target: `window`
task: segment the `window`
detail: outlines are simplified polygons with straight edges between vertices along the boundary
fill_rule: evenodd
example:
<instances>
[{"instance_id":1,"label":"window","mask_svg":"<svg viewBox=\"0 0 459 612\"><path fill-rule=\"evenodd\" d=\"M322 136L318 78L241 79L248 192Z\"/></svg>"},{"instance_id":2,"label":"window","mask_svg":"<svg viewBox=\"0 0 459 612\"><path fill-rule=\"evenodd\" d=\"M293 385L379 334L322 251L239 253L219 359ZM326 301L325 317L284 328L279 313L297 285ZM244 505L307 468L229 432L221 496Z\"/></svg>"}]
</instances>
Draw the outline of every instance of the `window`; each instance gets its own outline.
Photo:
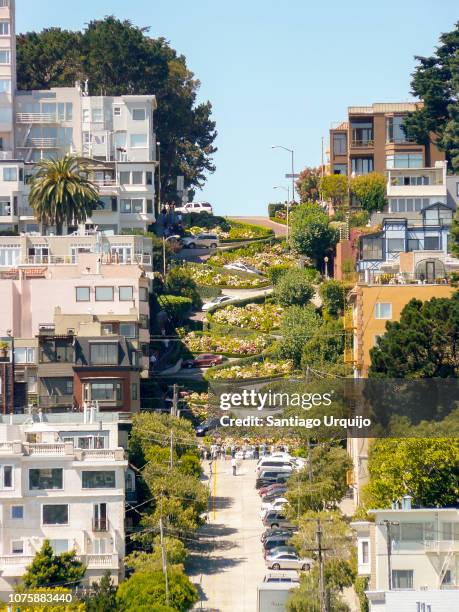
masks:
<instances>
[{"instance_id":1,"label":"window","mask_svg":"<svg viewBox=\"0 0 459 612\"><path fill-rule=\"evenodd\" d=\"M67 525L69 521L69 509L68 504L44 504L42 512L42 519L43 525Z\"/></svg>"},{"instance_id":2,"label":"window","mask_svg":"<svg viewBox=\"0 0 459 612\"><path fill-rule=\"evenodd\" d=\"M118 365L118 344L113 342L111 343L98 343L90 344L90 361L92 365Z\"/></svg>"},{"instance_id":3,"label":"window","mask_svg":"<svg viewBox=\"0 0 459 612\"><path fill-rule=\"evenodd\" d=\"M121 107L119 106L114 106L113 108L113 112L114 116L121 116Z\"/></svg>"},{"instance_id":4,"label":"window","mask_svg":"<svg viewBox=\"0 0 459 612\"><path fill-rule=\"evenodd\" d=\"M24 507L21 505L15 505L11 507L11 518L15 520L19 520L24 518Z\"/></svg>"},{"instance_id":5,"label":"window","mask_svg":"<svg viewBox=\"0 0 459 612\"><path fill-rule=\"evenodd\" d=\"M443 522L442 525L442 540L449 541L459 541L459 522Z\"/></svg>"},{"instance_id":6,"label":"window","mask_svg":"<svg viewBox=\"0 0 459 612\"><path fill-rule=\"evenodd\" d=\"M152 185L153 183L153 174L151 171L147 171L146 174L146 185ZM459 183L458 184L459 186ZM459 187L458 188L459 190ZM458 194L459 196L459 193Z\"/></svg>"},{"instance_id":7,"label":"window","mask_svg":"<svg viewBox=\"0 0 459 612\"><path fill-rule=\"evenodd\" d=\"M0 7L8 7L9 5L9 0L0 0Z\"/></svg>"},{"instance_id":8,"label":"window","mask_svg":"<svg viewBox=\"0 0 459 612\"><path fill-rule=\"evenodd\" d=\"M102 287L100 286L95 288L95 300L98 301L113 301L114 299L114 288L112 287Z\"/></svg>"},{"instance_id":9,"label":"window","mask_svg":"<svg viewBox=\"0 0 459 612\"><path fill-rule=\"evenodd\" d=\"M358 175L365 174L369 173L373 171L373 157L364 158L366 157L361 157L359 158L352 158L351 163L352 161L352 172Z\"/></svg>"},{"instance_id":10,"label":"window","mask_svg":"<svg viewBox=\"0 0 459 612\"><path fill-rule=\"evenodd\" d=\"M105 554L107 550L108 546L107 547L108 542L106 538L95 538L93 542L93 553L96 554Z\"/></svg>"},{"instance_id":11,"label":"window","mask_svg":"<svg viewBox=\"0 0 459 612\"><path fill-rule=\"evenodd\" d=\"M444 208L438 206L431 208L424 211L424 221L426 225L437 225L446 226L451 224L452 220L452 210L448 208Z\"/></svg>"},{"instance_id":12,"label":"window","mask_svg":"<svg viewBox=\"0 0 459 612\"><path fill-rule=\"evenodd\" d=\"M421 250L420 247L420 240L418 239L408 239L408 252L416 251Z\"/></svg>"},{"instance_id":13,"label":"window","mask_svg":"<svg viewBox=\"0 0 459 612\"><path fill-rule=\"evenodd\" d=\"M120 204L120 211L123 213L143 213L143 199L121 199Z\"/></svg>"},{"instance_id":14,"label":"window","mask_svg":"<svg viewBox=\"0 0 459 612\"><path fill-rule=\"evenodd\" d=\"M128 171L120 171L119 174L119 181L121 185L128 184L130 184L130 172Z\"/></svg>"},{"instance_id":15,"label":"window","mask_svg":"<svg viewBox=\"0 0 459 612\"><path fill-rule=\"evenodd\" d=\"M333 174L338 175L347 175L347 165L345 164L334 164L333 167Z\"/></svg>"},{"instance_id":16,"label":"window","mask_svg":"<svg viewBox=\"0 0 459 612\"><path fill-rule=\"evenodd\" d=\"M132 119L135 120L145 120L146 118L146 113L145 109L141 108L137 109L133 109L132 114Z\"/></svg>"},{"instance_id":17,"label":"window","mask_svg":"<svg viewBox=\"0 0 459 612\"><path fill-rule=\"evenodd\" d=\"M386 155L386 168L390 169L393 168L423 168L423 157L422 153L397 153L399 154Z\"/></svg>"},{"instance_id":18,"label":"window","mask_svg":"<svg viewBox=\"0 0 459 612\"><path fill-rule=\"evenodd\" d=\"M6 489L13 489L13 467L10 465L2 465L0 468L0 488L5 490Z\"/></svg>"},{"instance_id":19,"label":"window","mask_svg":"<svg viewBox=\"0 0 459 612\"><path fill-rule=\"evenodd\" d=\"M382 253L383 245L383 241L381 237L364 237L361 239L362 249L362 260L379 260L383 257Z\"/></svg>"},{"instance_id":20,"label":"window","mask_svg":"<svg viewBox=\"0 0 459 612\"><path fill-rule=\"evenodd\" d=\"M141 171L133 171L132 174L132 184L140 185L143 184L143 172Z\"/></svg>"},{"instance_id":21,"label":"window","mask_svg":"<svg viewBox=\"0 0 459 612\"><path fill-rule=\"evenodd\" d=\"M140 287L139 290L139 297L140 301L148 302L149 298L149 294L148 289L144 287Z\"/></svg>"},{"instance_id":22,"label":"window","mask_svg":"<svg viewBox=\"0 0 459 612\"><path fill-rule=\"evenodd\" d=\"M126 337L124 338L135 339L137 336L137 325L134 323L120 323L119 330L120 335Z\"/></svg>"},{"instance_id":23,"label":"window","mask_svg":"<svg viewBox=\"0 0 459 612\"><path fill-rule=\"evenodd\" d=\"M114 327L112 323L104 323L102 324L101 325L101 335L110 335L114 333Z\"/></svg>"},{"instance_id":24,"label":"window","mask_svg":"<svg viewBox=\"0 0 459 612\"><path fill-rule=\"evenodd\" d=\"M121 387L121 383L115 382L103 382L91 383L85 388L85 400L98 400L121 401L122 397Z\"/></svg>"},{"instance_id":25,"label":"window","mask_svg":"<svg viewBox=\"0 0 459 612\"><path fill-rule=\"evenodd\" d=\"M0 50L0 64L10 64L11 56L10 51L8 50Z\"/></svg>"},{"instance_id":26,"label":"window","mask_svg":"<svg viewBox=\"0 0 459 612\"><path fill-rule=\"evenodd\" d=\"M14 266L18 264L20 260L21 251L20 248L11 246L12 247L7 246L0 248L0 266Z\"/></svg>"},{"instance_id":27,"label":"window","mask_svg":"<svg viewBox=\"0 0 459 612\"><path fill-rule=\"evenodd\" d=\"M439 250L440 248L440 238L437 236L426 236L424 239L424 250Z\"/></svg>"},{"instance_id":28,"label":"window","mask_svg":"<svg viewBox=\"0 0 459 612\"><path fill-rule=\"evenodd\" d=\"M42 490L63 489L63 468L42 468L40 469L29 469L29 490Z\"/></svg>"},{"instance_id":29,"label":"window","mask_svg":"<svg viewBox=\"0 0 459 612\"><path fill-rule=\"evenodd\" d=\"M386 120L386 142L391 143L404 143L409 142L403 129L404 117L402 116L396 116L392 117L388 117Z\"/></svg>"},{"instance_id":30,"label":"window","mask_svg":"<svg viewBox=\"0 0 459 612\"><path fill-rule=\"evenodd\" d=\"M130 137L130 144L131 148L143 148L147 147L147 134L131 134Z\"/></svg>"},{"instance_id":31,"label":"window","mask_svg":"<svg viewBox=\"0 0 459 612\"><path fill-rule=\"evenodd\" d=\"M68 540L66 539L50 539L49 541L55 555L59 555L61 554L69 551Z\"/></svg>"},{"instance_id":32,"label":"window","mask_svg":"<svg viewBox=\"0 0 459 612\"><path fill-rule=\"evenodd\" d=\"M147 315L141 314L139 316L139 323L141 328L144 329L148 329L149 327L149 320Z\"/></svg>"},{"instance_id":33,"label":"window","mask_svg":"<svg viewBox=\"0 0 459 612\"><path fill-rule=\"evenodd\" d=\"M18 169L15 167L5 167L3 170L3 179L5 182L16 181L18 180Z\"/></svg>"},{"instance_id":34,"label":"window","mask_svg":"<svg viewBox=\"0 0 459 612\"><path fill-rule=\"evenodd\" d=\"M115 471L105 471L82 471L82 488L85 489L108 488L115 488Z\"/></svg>"},{"instance_id":35,"label":"window","mask_svg":"<svg viewBox=\"0 0 459 612\"><path fill-rule=\"evenodd\" d=\"M413 570L392 570L392 588L397 589L413 589L413 574L414 574Z\"/></svg>"},{"instance_id":36,"label":"window","mask_svg":"<svg viewBox=\"0 0 459 612\"><path fill-rule=\"evenodd\" d=\"M103 122L103 109L101 108L93 108L92 111L92 122Z\"/></svg>"},{"instance_id":37,"label":"window","mask_svg":"<svg viewBox=\"0 0 459 612\"><path fill-rule=\"evenodd\" d=\"M133 300L133 286L120 286L119 289L119 300L122 301L129 301Z\"/></svg>"},{"instance_id":38,"label":"window","mask_svg":"<svg viewBox=\"0 0 459 612\"><path fill-rule=\"evenodd\" d=\"M16 364L25 363L35 363L35 347L19 347L14 349L14 360Z\"/></svg>"},{"instance_id":39,"label":"window","mask_svg":"<svg viewBox=\"0 0 459 612\"><path fill-rule=\"evenodd\" d=\"M24 554L24 544L22 540L12 540L11 543L11 550L12 554L17 554L21 555Z\"/></svg>"},{"instance_id":40,"label":"window","mask_svg":"<svg viewBox=\"0 0 459 612\"><path fill-rule=\"evenodd\" d=\"M90 120L90 113L89 109L84 108L82 112L82 119L83 123L88 123ZM90 136L89 132L83 132L83 139L85 142L89 142L90 138Z\"/></svg>"},{"instance_id":41,"label":"window","mask_svg":"<svg viewBox=\"0 0 459 612\"><path fill-rule=\"evenodd\" d=\"M361 554L360 563L363 564L368 564L369 562L369 541L367 540L362 540L361 543Z\"/></svg>"},{"instance_id":42,"label":"window","mask_svg":"<svg viewBox=\"0 0 459 612\"><path fill-rule=\"evenodd\" d=\"M392 317L392 304L390 303L376 303L374 309L374 315L376 319L391 319Z\"/></svg>"},{"instance_id":43,"label":"window","mask_svg":"<svg viewBox=\"0 0 459 612\"><path fill-rule=\"evenodd\" d=\"M83 302L90 301L90 287L76 287L75 292L76 290L76 301L79 302Z\"/></svg>"},{"instance_id":44,"label":"window","mask_svg":"<svg viewBox=\"0 0 459 612\"><path fill-rule=\"evenodd\" d=\"M138 384L136 383L132 383L131 386L131 399L134 401L138 400Z\"/></svg>"},{"instance_id":45,"label":"window","mask_svg":"<svg viewBox=\"0 0 459 612\"><path fill-rule=\"evenodd\" d=\"M335 133L333 136L333 151L334 155L345 155L347 152L347 138L346 134L342 133Z\"/></svg>"},{"instance_id":46,"label":"window","mask_svg":"<svg viewBox=\"0 0 459 612\"><path fill-rule=\"evenodd\" d=\"M390 238L388 239L387 240L387 249L389 253L399 252L403 252L405 247L405 240L402 238Z\"/></svg>"},{"instance_id":47,"label":"window","mask_svg":"<svg viewBox=\"0 0 459 612\"><path fill-rule=\"evenodd\" d=\"M7 21L0 21L0 36L8 36L10 31L9 26L9 22Z\"/></svg>"},{"instance_id":48,"label":"window","mask_svg":"<svg viewBox=\"0 0 459 612\"><path fill-rule=\"evenodd\" d=\"M11 80L9 79L0 79L0 93L11 93Z\"/></svg>"}]
</instances>

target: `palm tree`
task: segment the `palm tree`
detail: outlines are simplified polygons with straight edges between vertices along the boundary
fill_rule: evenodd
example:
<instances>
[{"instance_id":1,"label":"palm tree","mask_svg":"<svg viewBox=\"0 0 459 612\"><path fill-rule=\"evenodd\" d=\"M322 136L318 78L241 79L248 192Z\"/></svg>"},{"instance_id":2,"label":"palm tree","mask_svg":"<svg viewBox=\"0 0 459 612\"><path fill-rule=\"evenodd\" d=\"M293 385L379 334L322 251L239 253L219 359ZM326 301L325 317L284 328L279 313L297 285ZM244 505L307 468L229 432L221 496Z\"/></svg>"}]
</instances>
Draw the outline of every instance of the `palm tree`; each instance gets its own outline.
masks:
<instances>
[{"instance_id":1,"label":"palm tree","mask_svg":"<svg viewBox=\"0 0 459 612\"><path fill-rule=\"evenodd\" d=\"M73 155L67 154L63 158L53 159L44 159L37 163L37 171L30 180L31 188L29 198L30 205L33 209L37 220L45 226L56 225L56 234L61 235L63 224L71 225L85 222L99 200L98 189L88 178L89 171L86 161Z\"/></svg>"}]
</instances>

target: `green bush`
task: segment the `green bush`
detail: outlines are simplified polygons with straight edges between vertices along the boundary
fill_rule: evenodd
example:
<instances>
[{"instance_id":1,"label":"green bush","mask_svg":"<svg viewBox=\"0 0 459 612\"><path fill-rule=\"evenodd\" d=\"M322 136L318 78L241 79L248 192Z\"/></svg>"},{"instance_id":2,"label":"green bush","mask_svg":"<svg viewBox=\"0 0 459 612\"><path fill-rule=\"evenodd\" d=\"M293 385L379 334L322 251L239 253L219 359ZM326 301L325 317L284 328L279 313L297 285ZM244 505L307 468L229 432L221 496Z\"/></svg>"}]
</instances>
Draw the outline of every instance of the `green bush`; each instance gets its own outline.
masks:
<instances>
[{"instance_id":1,"label":"green bush","mask_svg":"<svg viewBox=\"0 0 459 612\"><path fill-rule=\"evenodd\" d=\"M277 284L277 283L282 276L291 269L291 266L287 264L280 264L269 267L267 271L268 277L273 285Z\"/></svg>"},{"instance_id":2,"label":"green bush","mask_svg":"<svg viewBox=\"0 0 459 612\"><path fill-rule=\"evenodd\" d=\"M311 303L305 306L292 306L285 310L281 324L280 333L282 337L277 346L278 356L282 359L292 359L296 367L300 365L302 357L304 346L316 333L322 324L322 320Z\"/></svg>"},{"instance_id":3,"label":"green bush","mask_svg":"<svg viewBox=\"0 0 459 612\"><path fill-rule=\"evenodd\" d=\"M280 305L286 307L296 305L303 305L309 302L314 295L315 291L310 281L308 272L302 269L293 269L283 273L275 285L273 291L273 296Z\"/></svg>"},{"instance_id":4,"label":"green bush","mask_svg":"<svg viewBox=\"0 0 459 612\"><path fill-rule=\"evenodd\" d=\"M192 302L191 298L172 295L161 295L157 297L160 305L175 321L180 322L184 320L192 308Z\"/></svg>"},{"instance_id":5,"label":"green bush","mask_svg":"<svg viewBox=\"0 0 459 612\"><path fill-rule=\"evenodd\" d=\"M319 288L319 293L322 299L324 309L331 317L336 317L344 313L346 292L344 284L339 281L331 279L321 284Z\"/></svg>"},{"instance_id":6,"label":"green bush","mask_svg":"<svg viewBox=\"0 0 459 612\"><path fill-rule=\"evenodd\" d=\"M193 279L189 271L183 267L176 267L171 269L167 275L164 290L171 295L190 298L195 309L199 309L202 305L202 301L198 291L196 282Z\"/></svg>"},{"instance_id":7,"label":"green bush","mask_svg":"<svg viewBox=\"0 0 459 612\"><path fill-rule=\"evenodd\" d=\"M221 288L217 287L198 285L197 289L200 296L203 301L209 301L215 298L221 296L222 292Z\"/></svg>"},{"instance_id":8,"label":"green bush","mask_svg":"<svg viewBox=\"0 0 459 612\"><path fill-rule=\"evenodd\" d=\"M268 214L270 218L274 218L278 212L282 212L286 211L286 205L283 203L272 203L268 204Z\"/></svg>"}]
</instances>

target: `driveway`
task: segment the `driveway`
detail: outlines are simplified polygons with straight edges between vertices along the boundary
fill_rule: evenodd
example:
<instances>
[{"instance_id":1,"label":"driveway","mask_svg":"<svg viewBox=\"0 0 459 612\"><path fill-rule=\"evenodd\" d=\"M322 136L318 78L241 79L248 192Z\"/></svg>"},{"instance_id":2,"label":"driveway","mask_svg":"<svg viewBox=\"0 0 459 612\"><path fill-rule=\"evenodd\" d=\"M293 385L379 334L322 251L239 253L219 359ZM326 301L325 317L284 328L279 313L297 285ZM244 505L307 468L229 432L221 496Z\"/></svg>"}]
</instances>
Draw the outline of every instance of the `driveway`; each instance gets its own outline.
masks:
<instances>
[{"instance_id":1,"label":"driveway","mask_svg":"<svg viewBox=\"0 0 459 612\"><path fill-rule=\"evenodd\" d=\"M187 573L200 592L201 599L194 609L210 612L255 612L257 599L257 587L262 581L265 574L265 568L260 539L263 529L259 514L260 510L260 499L255 489L255 460L241 461L237 476L232 476L230 461L217 460L216 465L216 473L209 482L211 492L216 494L210 500L209 522L201 529L199 543L194 546L187 563Z\"/></svg>"},{"instance_id":2,"label":"driveway","mask_svg":"<svg viewBox=\"0 0 459 612\"><path fill-rule=\"evenodd\" d=\"M285 225L272 221L269 217L263 216L244 216L232 217L232 216L228 218L247 223L257 225L268 228L273 230L276 236L286 236L287 232L287 229Z\"/></svg>"}]
</instances>

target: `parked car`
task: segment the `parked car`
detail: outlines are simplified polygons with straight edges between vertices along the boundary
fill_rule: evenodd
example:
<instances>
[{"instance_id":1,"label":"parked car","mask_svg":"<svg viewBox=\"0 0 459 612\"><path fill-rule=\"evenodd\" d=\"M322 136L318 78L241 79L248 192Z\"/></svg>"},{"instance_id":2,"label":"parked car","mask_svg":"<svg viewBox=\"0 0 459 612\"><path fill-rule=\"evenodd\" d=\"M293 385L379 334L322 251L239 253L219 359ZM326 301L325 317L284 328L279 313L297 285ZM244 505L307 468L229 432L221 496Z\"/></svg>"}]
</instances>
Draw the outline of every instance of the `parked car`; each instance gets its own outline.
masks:
<instances>
[{"instance_id":1,"label":"parked car","mask_svg":"<svg viewBox=\"0 0 459 612\"><path fill-rule=\"evenodd\" d=\"M277 468L280 470L284 470L284 467L288 471L293 469L294 465L289 461L282 459L274 458L276 459L264 459L258 463L256 468L256 472L259 473L264 469L272 469Z\"/></svg>"},{"instance_id":2,"label":"parked car","mask_svg":"<svg viewBox=\"0 0 459 612\"><path fill-rule=\"evenodd\" d=\"M289 528L294 526L290 523L282 512L275 510L269 510L266 514L262 520L264 525L271 528L276 527L287 527Z\"/></svg>"},{"instance_id":3,"label":"parked car","mask_svg":"<svg viewBox=\"0 0 459 612\"><path fill-rule=\"evenodd\" d=\"M204 421L195 428L196 435L201 437L206 435L206 433L210 431L219 427L220 425L220 418L212 418Z\"/></svg>"},{"instance_id":4,"label":"parked car","mask_svg":"<svg viewBox=\"0 0 459 612\"><path fill-rule=\"evenodd\" d=\"M284 497L280 497L280 496L276 498L271 502L263 502L261 506L261 516L263 517L266 513L267 511L272 510L281 510L288 502L288 500Z\"/></svg>"},{"instance_id":5,"label":"parked car","mask_svg":"<svg viewBox=\"0 0 459 612\"><path fill-rule=\"evenodd\" d=\"M294 529L278 528L267 528L263 533L260 539L264 543L267 539L275 537L279 537L288 536L289 538L294 534Z\"/></svg>"},{"instance_id":6,"label":"parked car","mask_svg":"<svg viewBox=\"0 0 459 612\"><path fill-rule=\"evenodd\" d=\"M278 582L287 583L299 583L299 576L297 571L293 570L288 570L284 571L273 571L267 572L262 582L269 583L280 583Z\"/></svg>"},{"instance_id":7,"label":"parked car","mask_svg":"<svg viewBox=\"0 0 459 612\"><path fill-rule=\"evenodd\" d=\"M265 495L271 494L272 493L279 489L286 488L286 486L285 482L279 482L277 483L275 482L259 489L259 494L262 498Z\"/></svg>"},{"instance_id":8,"label":"parked car","mask_svg":"<svg viewBox=\"0 0 459 612\"><path fill-rule=\"evenodd\" d=\"M230 296L224 295L220 296L218 296L208 302L205 303L202 307L202 311L206 311L211 309L212 308L230 300L235 299Z\"/></svg>"},{"instance_id":9,"label":"parked car","mask_svg":"<svg viewBox=\"0 0 459 612\"><path fill-rule=\"evenodd\" d=\"M284 486L281 488L279 488L263 496L262 497L262 502L265 503L271 503L277 499L279 497L283 497L286 492L288 487Z\"/></svg>"},{"instance_id":10,"label":"parked car","mask_svg":"<svg viewBox=\"0 0 459 612\"><path fill-rule=\"evenodd\" d=\"M257 477L255 485L257 489L273 483L285 483L288 479L292 472L280 472L276 470L274 471L268 470L270 471L264 471Z\"/></svg>"},{"instance_id":11,"label":"parked car","mask_svg":"<svg viewBox=\"0 0 459 612\"><path fill-rule=\"evenodd\" d=\"M187 214L188 213L200 213L204 212L212 215L213 213L212 205L207 202L190 202L182 206L175 208L175 213Z\"/></svg>"},{"instance_id":12,"label":"parked car","mask_svg":"<svg viewBox=\"0 0 459 612\"><path fill-rule=\"evenodd\" d=\"M243 263L244 262L233 262L231 263L226 264L222 267L229 270L233 270L250 274L262 275L262 272L253 267Z\"/></svg>"},{"instance_id":13,"label":"parked car","mask_svg":"<svg viewBox=\"0 0 459 612\"><path fill-rule=\"evenodd\" d=\"M219 244L219 238L217 234L207 233L203 233L194 235L182 237L181 242L183 247L192 248L216 248Z\"/></svg>"},{"instance_id":14,"label":"parked car","mask_svg":"<svg viewBox=\"0 0 459 612\"><path fill-rule=\"evenodd\" d=\"M182 366L184 368L197 368L210 367L221 364L223 363L224 359L221 355L207 354L201 354L193 359L185 360L183 361Z\"/></svg>"},{"instance_id":15,"label":"parked car","mask_svg":"<svg viewBox=\"0 0 459 612\"><path fill-rule=\"evenodd\" d=\"M279 547L288 545L288 543L291 537L291 533L290 535L280 536L269 538L263 543L264 555L265 557L274 549Z\"/></svg>"},{"instance_id":16,"label":"parked car","mask_svg":"<svg viewBox=\"0 0 459 612\"><path fill-rule=\"evenodd\" d=\"M281 550L273 550L266 558L266 566L270 569L278 570L283 569L292 569L306 571L310 570L312 561L308 558L300 558L299 555L293 552L285 552Z\"/></svg>"}]
</instances>

